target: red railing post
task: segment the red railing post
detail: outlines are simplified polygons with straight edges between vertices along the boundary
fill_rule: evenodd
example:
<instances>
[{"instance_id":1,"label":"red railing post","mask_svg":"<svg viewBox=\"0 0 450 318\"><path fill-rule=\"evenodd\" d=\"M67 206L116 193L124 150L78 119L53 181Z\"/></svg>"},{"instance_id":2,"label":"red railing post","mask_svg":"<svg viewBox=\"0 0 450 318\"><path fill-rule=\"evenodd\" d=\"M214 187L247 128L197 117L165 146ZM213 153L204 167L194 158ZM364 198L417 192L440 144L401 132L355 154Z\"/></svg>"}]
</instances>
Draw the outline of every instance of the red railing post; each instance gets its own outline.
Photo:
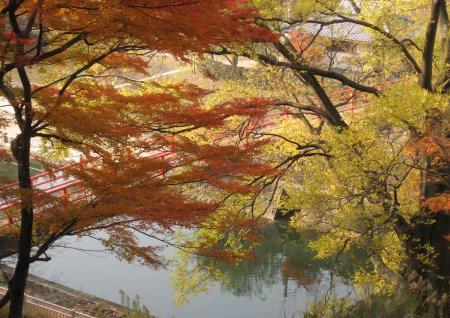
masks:
<instances>
[{"instance_id":1,"label":"red railing post","mask_svg":"<svg viewBox=\"0 0 450 318\"><path fill-rule=\"evenodd\" d=\"M9 225L13 225L14 222L12 216L8 213L7 212L8 223Z\"/></svg>"},{"instance_id":2,"label":"red railing post","mask_svg":"<svg viewBox=\"0 0 450 318\"><path fill-rule=\"evenodd\" d=\"M80 173L81 175L84 171L84 162L81 155L79 159L79 165Z\"/></svg>"},{"instance_id":3,"label":"red railing post","mask_svg":"<svg viewBox=\"0 0 450 318\"><path fill-rule=\"evenodd\" d=\"M289 109L285 106L283 109L283 117L286 119L290 118L289 117Z\"/></svg>"},{"instance_id":4,"label":"red railing post","mask_svg":"<svg viewBox=\"0 0 450 318\"><path fill-rule=\"evenodd\" d=\"M64 210L67 211L68 207L68 193L67 188L63 188L65 189L62 189L62 192L60 198L64 206Z\"/></svg>"},{"instance_id":5,"label":"red railing post","mask_svg":"<svg viewBox=\"0 0 450 318\"><path fill-rule=\"evenodd\" d=\"M350 97L350 103L351 115L352 119L353 119L355 107L355 104L354 91L350 91L351 96Z\"/></svg>"}]
</instances>

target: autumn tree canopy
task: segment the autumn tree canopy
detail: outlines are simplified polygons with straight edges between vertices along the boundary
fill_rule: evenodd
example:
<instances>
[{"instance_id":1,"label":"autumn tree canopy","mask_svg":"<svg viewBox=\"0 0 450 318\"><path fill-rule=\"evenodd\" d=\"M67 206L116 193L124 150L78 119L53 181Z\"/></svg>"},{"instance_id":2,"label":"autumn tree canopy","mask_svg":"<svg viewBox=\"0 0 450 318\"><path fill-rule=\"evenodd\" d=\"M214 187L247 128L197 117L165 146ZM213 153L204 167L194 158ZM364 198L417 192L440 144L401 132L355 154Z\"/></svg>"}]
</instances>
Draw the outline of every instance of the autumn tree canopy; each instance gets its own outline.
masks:
<instances>
[{"instance_id":1,"label":"autumn tree canopy","mask_svg":"<svg viewBox=\"0 0 450 318\"><path fill-rule=\"evenodd\" d=\"M0 90L10 105L13 114L9 121L14 121L21 131L11 143L11 152L18 165L18 189L4 189L3 197L19 196L19 209L9 211L18 222L10 230L19 240L17 265L14 275L9 281L9 291L1 302L2 307L10 300L9 317L21 317L25 283L30 263L47 259L45 252L56 240L67 234L80 234L98 229L108 229L110 237L106 245L128 261L136 257L147 264L155 264L156 256L152 248L139 246L132 230L150 233L171 229L172 225L196 225L215 208L218 202L205 202L187 194L182 185L209 184L215 188L246 193L255 189L244 184L248 177L266 174L270 169L252 160L259 144L216 145L198 141L206 138L207 130L226 125L229 118L260 116L265 112L267 101L260 99L244 101L236 100L214 105L208 109L201 106L209 91L190 85L162 85L141 79L153 72L147 65L154 54L169 54L179 59L187 59L189 54L202 53L221 44L273 41L277 36L252 23L256 9L246 1L237 0L201 1L180 0L142 1L21 1L11 0L2 4L0 22L1 49ZM74 169L70 172L82 181L80 187L89 192L86 200L77 203L45 194L34 188L30 178L30 143L35 138L47 139L54 149L70 148L82 154L88 162L83 169ZM155 158L154 154L170 147L174 155L164 158ZM113 82L119 79L134 85L123 88L114 87ZM35 252L31 252L32 246L38 247Z\"/></svg>"},{"instance_id":2,"label":"autumn tree canopy","mask_svg":"<svg viewBox=\"0 0 450 318\"><path fill-rule=\"evenodd\" d=\"M105 229L110 236L105 245L128 261L137 258L150 265L158 261L154 249L140 246L132 232L154 235L177 226L203 226L191 244L196 251L227 259L223 249L232 249L236 256L250 257L242 242L256 240L248 227L272 206L295 213L292 224L297 227L315 227L323 231L312 247L322 259L340 254L353 246L365 249L373 270L356 276L424 291L435 290L424 298L427 304L438 303L448 312L448 237L450 221L448 209L448 130L447 125L449 81L449 24L446 0L395 1L285 0L153 1L28 1L10 0L2 6L0 90L11 106L13 117L0 120L0 124L14 121L21 131L11 144L12 155L18 163L18 189L7 188L2 195L20 197L20 209L10 211L17 224L10 232L19 236L18 262L3 304L11 299L10 317L19 317L29 263L47 259L45 252L60 236ZM260 66L237 72L240 80L221 83L221 90L213 91L186 84L164 84L142 79L153 74L148 62L157 52L184 60L207 53L229 57L233 68L238 68L237 59L251 59ZM47 154L72 149L83 155L87 164L70 170L80 181L88 200L72 202L33 189L29 168L31 139L44 138ZM269 130L259 129L265 114L282 113L283 120ZM162 158L153 155L169 148L173 154ZM209 68L206 73L220 79L221 73ZM208 201L197 195L208 189ZM208 246L220 246L223 250L208 251ZM129 86L113 86L116 81L127 82ZM44 204L51 213L39 213ZM268 194L268 201L258 200ZM411 275L421 279L408 280Z\"/></svg>"}]
</instances>

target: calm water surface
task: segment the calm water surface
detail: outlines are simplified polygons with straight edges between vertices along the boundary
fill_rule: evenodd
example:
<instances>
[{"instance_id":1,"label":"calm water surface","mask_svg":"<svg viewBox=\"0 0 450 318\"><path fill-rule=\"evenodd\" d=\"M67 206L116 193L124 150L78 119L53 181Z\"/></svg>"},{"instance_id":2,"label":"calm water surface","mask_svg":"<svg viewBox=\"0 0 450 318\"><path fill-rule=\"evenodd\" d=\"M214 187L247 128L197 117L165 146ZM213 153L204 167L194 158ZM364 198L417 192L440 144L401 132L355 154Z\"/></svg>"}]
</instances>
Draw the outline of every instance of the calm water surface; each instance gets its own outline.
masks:
<instances>
[{"instance_id":1,"label":"calm water surface","mask_svg":"<svg viewBox=\"0 0 450 318\"><path fill-rule=\"evenodd\" d=\"M32 267L32 273L36 275L114 302L120 303L119 289L131 296L139 295L142 304L148 307L153 315L162 318L289 318L300 317L310 303L323 297L330 288L330 261L319 261L313 258L314 254L307 247L307 236L294 231L280 222L261 229L265 238L263 242L255 251L256 260L236 265L218 264L218 268L226 279L227 283L211 282L211 288L206 292L189 299L189 303L177 309L172 303L175 293L170 283L171 275L175 268L173 264L164 269L153 269L119 260L109 253L103 252L86 252L81 250L97 251L104 249L98 241L91 238L69 238L64 241L70 248L61 247L52 249L48 254L53 258L49 263L40 263ZM350 259L344 259L335 264L332 289L334 295L351 299L355 297L354 290L346 278L346 272L354 262ZM15 167L11 165L0 164L0 174L12 176ZM172 248L165 248L162 253L167 257L176 259L176 251ZM192 257L191 263L207 264L208 260ZM161 245L155 241L146 243Z\"/></svg>"},{"instance_id":2,"label":"calm water surface","mask_svg":"<svg viewBox=\"0 0 450 318\"><path fill-rule=\"evenodd\" d=\"M17 179L17 164L14 162L4 162L0 161L0 184L6 184L11 182L15 182ZM31 174L34 175L43 172L43 167L39 162L32 160L31 161Z\"/></svg>"},{"instance_id":3,"label":"calm water surface","mask_svg":"<svg viewBox=\"0 0 450 318\"><path fill-rule=\"evenodd\" d=\"M228 283L213 282L212 287L209 291L189 299L189 303L180 308L175 308L172 302L175 293L170 284L170 275L176 266L170 266L166 269L155 270L117 260L114 256L108 253L88 252L64 248L56 248L49 255L53 257L51 262L34 266L32 270L34 274L109 300L120 303L119 289L124 290L129 296L139 295L142 303L148 307L152 313L161 318L207 318L211 317L224 318L236 317L255 318L300 317L308 305L313 301L321 298L330 287L330 273L327 268L327 263L314 260L312 252L306 247L306 241L280 223L262 229L267 240L256 250L256 260L238 265L219 264L219 268L227 279ZM353 288L346 283L345 279L336 274L333 290L334 294L343 297L354 298ZM87 238L70 241L72 249L99 250L103 247L95 240ZM175 251L167 248L163 253L169 257L173 257Z\"/></svg>"}]
</instances>

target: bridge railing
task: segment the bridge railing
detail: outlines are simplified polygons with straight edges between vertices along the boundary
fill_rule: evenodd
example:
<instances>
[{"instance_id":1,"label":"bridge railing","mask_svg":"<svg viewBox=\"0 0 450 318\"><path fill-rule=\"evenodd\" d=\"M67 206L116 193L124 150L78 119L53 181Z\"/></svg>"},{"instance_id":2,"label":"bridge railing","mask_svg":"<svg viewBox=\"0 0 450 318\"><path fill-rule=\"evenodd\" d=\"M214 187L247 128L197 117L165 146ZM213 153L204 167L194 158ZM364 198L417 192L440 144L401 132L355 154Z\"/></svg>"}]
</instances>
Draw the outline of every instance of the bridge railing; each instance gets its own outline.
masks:
<instances>
[{"instance_id":1,"label":"bridge railing","mask_svg":"<svg viewBox=\"0 0 450 318\"><path fill-rule=\"evenodd\" d=\"M80 161L49 171L38 174L32 177L32 182L34 188L58 198L63 202L69 201L74 202L87 199L91 194L86 192L82 185L82 181L71 176L67 172L73 169L80 169L81 171L86 168L89 163L91 167L101 163L95 159L89 161L85 161L80 159ZM354 113L360 111L367 102L367 97L355 94L355 89L347 89L334 92L328 95L335 103L341 104L337 111L343 114L350 113L352 117ZM260 133L277 125L277 119L289 117L291 112L286 108L269 113L263 118L254 123L250 122L248 129L252 130L256 133ZM2 214L19 204L19 199L15 197L0 200L0 228L14 223L11 217L8 217L8 224L2 224ZM163 159L173 154L172 149L159 151L150 157ZM18 188L18 182L0 186L0 190ZM37 213L52 206L44 206L36 209ZM394 80L383 83L382 88L387 84L398 82L398 80ZM311 98L320 108L320 104L316 98ZM224 138L220 137L213 141L217 141Z\"/></svg>"},{"instance_id":2,"label":"bridge railing","mask_svg":"<svg viewBox=\"0 0 450 318\"><path fill-rule=\"evenodd\" d=\"M57 205L67 202L73 202L86 201L93 197L92 193L84 187L82 180L76 178L67 173L74 169L79 169L81 172L85 169L99 166L101 163L99 159L87 160L79 160L81 161L58 168L54 170L41 173L32 177L32 183L34 188L40 191L44 194L53 196L56 200L54 202L46 203L40 206L36 206L34 210L35 214L39 214ZM7 212L13 210L20 204L20 200L13 196L0 201L0 229L11 225L17 223L12 213ZM150 158L165 159L173 154L173 150L171 149L163 149L149 155ZM18 182L0 186L0 190L10 189L14 189L18 187ZM164 175L163 171L160 175Z\"/></svg>"}]
</instances>

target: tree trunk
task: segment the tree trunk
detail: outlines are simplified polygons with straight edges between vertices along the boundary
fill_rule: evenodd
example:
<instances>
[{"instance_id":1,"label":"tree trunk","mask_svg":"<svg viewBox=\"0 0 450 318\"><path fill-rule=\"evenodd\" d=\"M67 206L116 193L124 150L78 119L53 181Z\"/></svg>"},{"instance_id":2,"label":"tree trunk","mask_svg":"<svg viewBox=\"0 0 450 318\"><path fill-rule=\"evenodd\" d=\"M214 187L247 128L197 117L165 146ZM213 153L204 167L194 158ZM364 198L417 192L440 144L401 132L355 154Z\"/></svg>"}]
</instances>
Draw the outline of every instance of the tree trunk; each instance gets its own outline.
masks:
<instances>
[{"instance_id":1,"label":"tree trunk","mask_svg":"<svg viewBox=\"0 0 450 318\"><path fill-rule=\"evenodd\" d=\"M450 264L450 244L444 237L450 233L450 216L447 211L433 211L424 206L420 214L411 219L411 226L407 234L406 245L413 268L432 285L433 289L441 295L449 294ZM421 204L425 203L428 199L448 193L450 180L450 163L448 155L448 151L445 147L450 136L446 130L445 114L437 110L432 110L427 115L425 133L439 140L444 140L441 153L427 154L424 160L424 167L421 180ZM449 44L448 31L448 17L445 0L432 0L430 16L425 36L424 49L422 55L422 74L420 74L420 84L423 89L434 92L432 80L435 45L439 22L441 25L441 37L447 41L447 45L441 44L445 61L449 59L447 48ZM450 65L445 64L444 79ZM443 94L448 94L449 90L444 86ZM426 260L431 263L423 263L424 255ZM445 19L440 22L440 17ZM430 252L434 254L431 258Z\"/></svg>"},{"instance_id":2,"label":"tree trunk","mask_svg":"<svg viewBox=\"0 0 450 318\"><path fill-rule=\"evenodd\" d=\"M33 208L32 185L30 177L30 136L20 134L14 141L11 146L13 154L18 163L18 177L21 194L21 213L20 230L18 248L18 259L16 264L15 271L10 283L10 299L9 318L17 318L22 317L25 288L29 270L32 244L33 216Z\"/></svg>"},{"instance_id":3,"label":"tree trunk","mask_svg":"<svg viewBox=\"0 0 450 318\"><path fill-rule=\"evenodd\" d=\"M440 295L449 294L450 264L450 257L449 242L443 237L450 232L450 215L439 212L432 215L426 210L422 215L418 216L413 219L413 225L407 239L407 247L411 260L411 266L416 271L425 279L430 283L433 288ZM428 262L422 262L423 258Z\"/></svg>"},{"instance_id":4,"label":"tree trunk","mask_svg":"<svg viewBox=\"0 0 450 318\"><path fill-rule=\"evenodd\" d=\"M427 217L428 221L417 225L413 228L415 236L423 246L430 245L436 254L432 268L424 275L436 290L441 294L448 294L450 291L449 287L450 273L450 244L444 237L450 233L450 215L444 211L431 211L428 209L424 209L424 213L430 215ZM423 200L439 196L448 192L448 186L450 182L450 166L447 158L440 162L435 163L434 158L427 158L422 178L422 196Z\"/></svg>"},{"instance_id":5,"label":"tree trunk","mask_svg":"<svg viewBox=\"0 0 450 318\"><path fill-rule=\"evenodd\" d=\"M420 213L411 219L409 228L405 233L404 231L406 248L410 261L410 266L414 270L431 285L433 291L437 292L439 297L449 295L450 290L449 286L450 276L450 242L445 238L450 232L450 216L447 211L438 210L437 211L430 209L425 205ZM450 164L447 152L444 148L444 153L439 155L441 160L436 160L437 155L430 155L425 158L425 162L421 180L421 204L426 203L426 200L435 197L448 193L450 181ZM438 135L447 139L442 123L438 118L443 116L440 113L439 117L431 116L428 118L427 129L428 133ZM444 306L444 316L450 315L448 298Z\"/></svg>"},{"instance_id":6,"label":"tree trunk","mask_svg":"<svg viewBox=\"0 0 450 318\"><path fill-rule=\"evenodd\" d=\"M238 67L239 59L238 55L234 54L233 53L231 61L231 65L235 70Z\"/></svg>"}]
</instances>

